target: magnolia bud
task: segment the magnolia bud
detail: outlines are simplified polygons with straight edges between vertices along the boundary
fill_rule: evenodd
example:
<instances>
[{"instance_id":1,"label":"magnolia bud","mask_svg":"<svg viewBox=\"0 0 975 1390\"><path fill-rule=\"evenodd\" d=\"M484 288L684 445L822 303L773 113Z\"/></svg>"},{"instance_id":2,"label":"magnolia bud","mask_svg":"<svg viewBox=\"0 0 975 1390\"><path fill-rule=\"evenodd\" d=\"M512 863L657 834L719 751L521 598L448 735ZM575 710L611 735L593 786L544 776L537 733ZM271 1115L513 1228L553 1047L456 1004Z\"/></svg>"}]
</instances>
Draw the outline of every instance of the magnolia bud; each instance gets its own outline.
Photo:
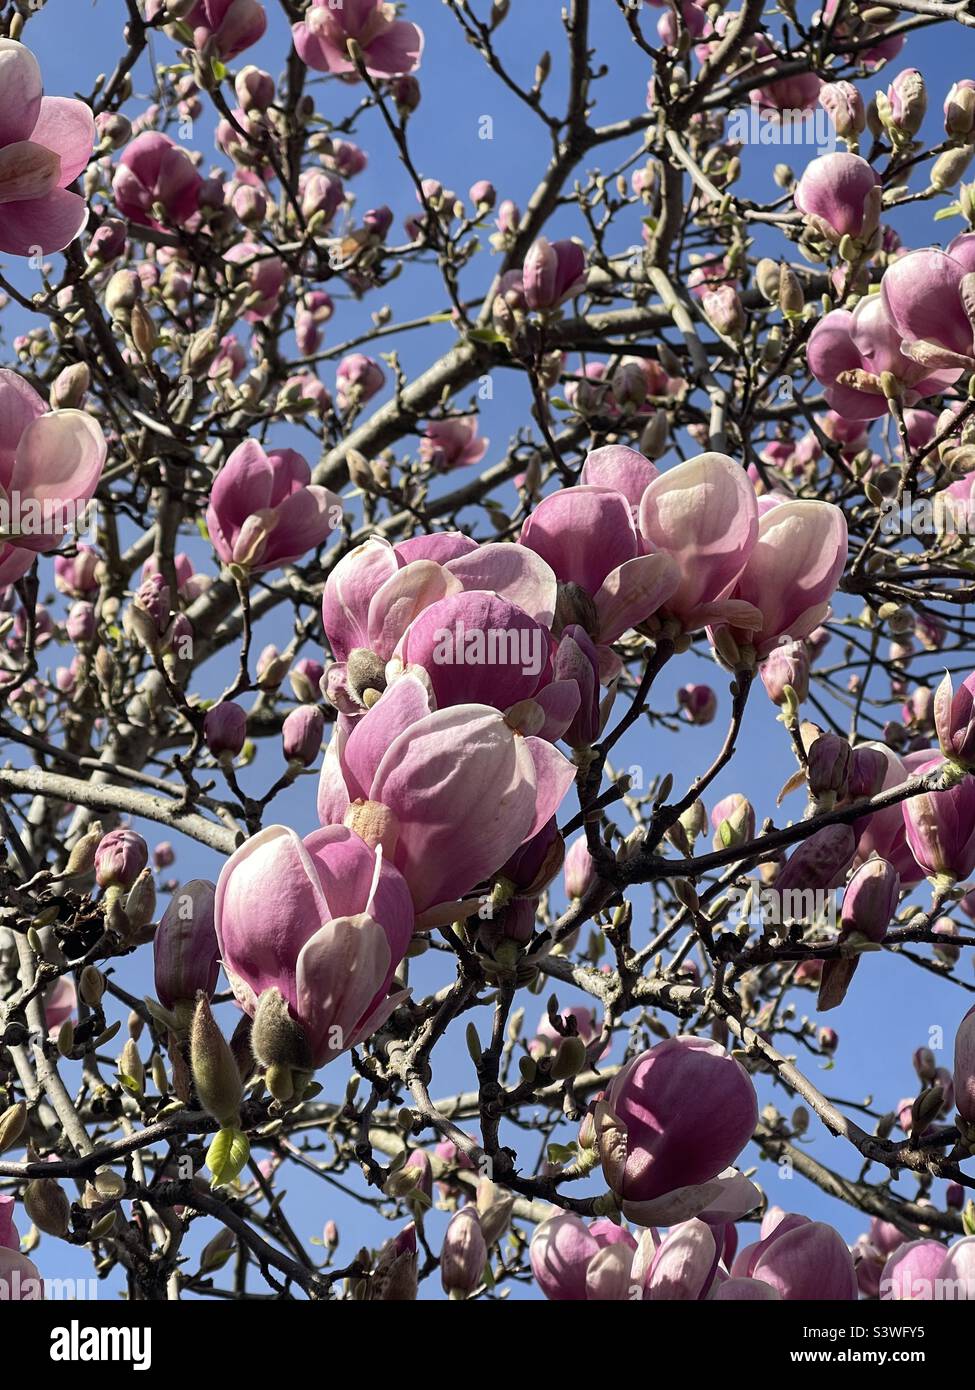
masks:
<instances>
[{"instance_id":1,"label":"magnolia bud","mask_svg":"<svg viewBox=\"0 0 975 1390\"><path fill-rule=\"evenodd\" d=\"M122 828L112 831L102 838L94 854L94 864L96 881L101 888L113 887L130 888L148 864L148 847L143 837L134 831Z\"/></svg>"},{"instance_id":2,"label":"magnolia bud","mask_svg":"<svg viewBox=\"0 0 975 1390\"><path fill-rule=\"evenodd\" d=\"M451 1299L465 1299L481 1284L487 1262L487 1247L477 1212L472 1206L465 1206L453 1216L446 1230L440 1260L442 1286Z\"/></svg>"},{"instance_id":3,"label":"magnolia bud","mask_svg":"<svg viewBox=\"0 0 975 1390\"><path fill-rule=\"evenodd\" d=\"M930 179L931 186L938 191L944 192L952 189L966 171L972 159L973 151L971 147L967 146L945 151L935 162L931 170Z\"/></svg>"},{"instance_id":4,"label":"magnolia bud","mask_svg":"<svg viewBox=\"0 0 975 1390\"><path fill-rule=\"evenodd\" d=\"M190 1034L190 1059L193 1081L201 1107L222 1126L236 1125L243 1092L239 1071L232 1051L216 1023L206 996L201 992L198 996Z\"/></svg>"},{"instance_id":5,"label":"magnolia bud","mask_svg":"<svg viewBox=\"0 0 975 1390\"><path fill-rule=\"evenodd\" d=\"M59 373L51 387L49 399L53 409L78 408L82 406L91 381L90 371L86 363L76 363L65 368Z\"/></svg>"},{"instance_id":6,"label":"magnolia bud","mask_svg":"<svg viewBox=\"0 0 975 1390\"><path fill-rule=\"evenodd\" d=\"M780 283L781 269L777 262L769 258L762 258L758 263L755 269L755 282L762 296L770 303L776 303L778 299Z\"/></svg>"},{"instance_id":7,"label":"magnolia bud","mask_svg":"<svg viewBox=\"0 0 975 1390\"><path fill-rule=\"evenodd\" d=\"M24 1206L28 1216L37 1228L47 1234L58 1237L65 1237L69 1227L70 1205L67 1195L54 1179L35 1179L28 1184L23 1193Z\"/></svg>"},{"instance_id":8,"label":"magnolia bud","mask_svg":"<svg viewBox=\"0 0 975 1390\"><path fill-rule=\"evenodd\" d=\"M65 868L65 875L86 876L94 871L96 851L103 837L102 822L94 822L81 838L72 847Z\"/></svg>"},{"instance_id":9,"label":"magnolia bud","mask_svg":"<svg viewBox=\"0 0 975 1390\"><path fill-rule=\"evenodd\" d=\"M130 930L134 933L139 932L151 922L155 911L156 901L155 885L151 869L145 868L130 889L125 899L124 911Z\"/></svg>"},{"instance_id":10,"label":"magnolia bud","mask_svg":"<svg viewBox=\"0 0 975 1390\"><path fill-rule=\"evenodd\" d=\"M21 1101L0 1113L0 1155L14 1147L20 1138L26 1126L27 1118L27 1107L25 1102Z\"/></svg>"},{"instance_id":11,"label":"magnolia bud","mask_svg":"<svg viewBox=\"0 0 975 1390\"><path fill-rule=\"evenodd\" d=\"M105 991L106 983L104 975L93 965L89 964L85 966L80 975L78 990L80 999L91 1008L98 1005Z\"/></svg>"}]
</instances>

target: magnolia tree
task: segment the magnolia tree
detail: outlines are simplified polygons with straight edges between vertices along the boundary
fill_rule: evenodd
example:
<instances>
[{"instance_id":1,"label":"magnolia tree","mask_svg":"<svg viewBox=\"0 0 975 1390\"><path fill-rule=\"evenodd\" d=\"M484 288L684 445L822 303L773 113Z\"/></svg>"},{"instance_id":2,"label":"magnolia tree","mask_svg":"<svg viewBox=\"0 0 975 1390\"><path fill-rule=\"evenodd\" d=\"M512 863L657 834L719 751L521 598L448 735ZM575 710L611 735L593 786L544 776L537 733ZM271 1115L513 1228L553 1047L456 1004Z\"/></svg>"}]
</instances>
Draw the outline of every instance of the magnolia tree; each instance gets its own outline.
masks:
<instances>
[{"instance_id":1,"label":"magnolia tree","mask_svg":"<svg viewBox=\"0 0 975 1390\"><path fill-rule=\"evenodd\" d=\"M535 54L529 1L131 0L93 18L105 72L84 97L47 93L42 31L61 0L0 4L0 245L6 361L0 376L0 1270L4 1298L35 1298L83 1256L117 1298L457 1298L825 1300L975 1298L975 1018L968 948L975 945L975 677L971 669L975 437L975 186L961 182L975 146L975 79L937 84L910 63L927 30L968 44L975 20L963 5L829 1L824 9L574 0L545 19L550 51ZM519 201L483 177L471 135L470 191L451 192L415 151L451 119L433 47L476 70L485 107L507 105L543 154ZM847 995L870 1018L877 1077L869 1096L835 1096L827 1081ZM914 1038L874 985L890 954L939 993L942 1025ZM914 1094L890 1094L885 1059L918 1043ZM348 1229L327 1218L336 1189L355 1195L361 1217ZM356 197L366 166L380 170L391 206ZM748 161L780 143L791 159L754 180ZM775 782L748 797L758 756ZM389 306L415 278L412 318ZM482 415L510 432L489 451Z\"/></svg>"}]
</instances>

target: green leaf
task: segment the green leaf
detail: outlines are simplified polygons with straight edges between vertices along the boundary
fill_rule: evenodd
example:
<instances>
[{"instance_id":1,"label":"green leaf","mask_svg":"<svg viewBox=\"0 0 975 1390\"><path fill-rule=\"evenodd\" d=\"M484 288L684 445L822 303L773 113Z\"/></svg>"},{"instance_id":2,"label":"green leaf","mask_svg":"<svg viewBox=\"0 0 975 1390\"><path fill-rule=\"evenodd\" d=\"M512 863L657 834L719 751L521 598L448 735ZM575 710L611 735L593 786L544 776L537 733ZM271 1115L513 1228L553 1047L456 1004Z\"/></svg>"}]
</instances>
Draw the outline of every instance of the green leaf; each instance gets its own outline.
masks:
<instances>
[{"instance_id":1,"label":"green leaf","mask_svg":"<svg viewBox=\"0 0 975 1390\"><path fill-rule=\"evenodd\" d=\"M577 1157L577 1143L573 1142L569 1144L550 1143L547 1148L547 1158L549 1163L561 1165L571 1162Z\"/></svg>"},{"instance_id":2,"label":"green leaf","mask_svg":"<svg viewBox=\"0 0 975 1390\"><path fill-rule=\"evenodd\" d=\"M476 328L469 331L467 337L472 341L490 344L495 344L503 342L504 338L496 330L485 328Z\"/></svg>"},{"instance_id":3,"label":"green leaf","mask_svg":"<svg viewBox=\"0 0 975 1390\"><path fill-rule=\"evenodd\" d=\"M215 79L219 82L222 82L228 74L228 70L224 63L216 58L211 59L211 70Z\"/></svg>"},{"instance_id":4,"label":"green leaf","mask_svg":"<svg viewBox=\"0 0 975 1390\"><path fill-rule=\"evenodd\" d=\"M946 220L952 217L960 215L962 211L959 203L956 201L937 211L934 215L934 221Z\"/></svg>"},{"instance_id":5,"label":"green leaf","mask_svg":"<svg viewBox=\"0 0 975 1390\"><path fill-rule=\"evenodd\" d=\"M239 1176L247 1162L250 1154L250 1146L245 1134L233 1127L223 1127L215 1136L209 1147L206 1157L206 1164L211 1172L211 1188L231 1183Z\"/></svg>"}]
</instances>

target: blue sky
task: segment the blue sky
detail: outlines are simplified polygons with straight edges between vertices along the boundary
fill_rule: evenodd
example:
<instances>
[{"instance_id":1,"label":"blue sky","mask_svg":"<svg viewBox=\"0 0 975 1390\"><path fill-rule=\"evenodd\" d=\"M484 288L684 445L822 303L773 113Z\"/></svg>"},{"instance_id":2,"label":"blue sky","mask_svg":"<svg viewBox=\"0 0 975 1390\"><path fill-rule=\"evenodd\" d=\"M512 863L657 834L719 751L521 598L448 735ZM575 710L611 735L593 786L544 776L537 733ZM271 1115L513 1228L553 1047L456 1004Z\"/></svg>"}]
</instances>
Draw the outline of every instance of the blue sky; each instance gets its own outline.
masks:
<instances>
[{"instance_id":1,"label":"blue sky","mask_svg":"<svg viewBox=\"0 0 975 1390\"><path fill-rule=\"evenodd\" d=\"M548 156L548 139L540 124L502 89L468 45L440 0L411 0L406 13L426 29L422 104L409 125L415 161L423 177L435 177L464 198L475 179L489 178L503 196L524 205ZM827 1018L842 1038L835 1065L828 1074L811 1060L813 1080L830 1095L870 1102L882 1112L916 1089L910 1054L940 1026L949 1050L957 1022L972 1002L968 993L887 953L867 957L844 1004ZM39 56L49 94L88 93L98 73L114 64L125 7L121 0L52 0L28 26L26 40ZM672 770L679 788L710 762L721 743L729 707L726 677L703 652L689 654L666 671L655 707L668 710L675 687L690 679L712 682L719 694L719 716L707 729L683 729L679 740L659 728L629 739L618 763L643 767L646 778ZM760 688L751 702L737 759L714 785L709 804L733 790L747 793L761 816L774 813L776 791L795 767L784 731ZM596 30L599 52L610 72L596 87L596 120L606 123L643 109L648 60L633 46L613 3L600 0ZM541 50L551 47L554 61L545 99L557 110L564 99L564 39L560 24L561 0L531 0L499 32L499 48L526 86ZM394 1228L334 1188L289 1174L293 1224L302 1236L317 1234L330 1216L342 1229L341 1262L363 1244L377 1244ZM908 63L921 69L928 82L932 110L925 133L937 140L943 96L954 80L974 73L962 61L975 52L964 30L932 29L922 32L880 78L858 83L866 98ZM369 168L354 180L358 211L387 202L396 213L395 237L418 205L409 178L396 162L377 120L369 118L354 137L370 152ZM497 373L491 399L480 401L484 433L492 438L486 464L501 459L512 431L529 420L524 379L513 373ZM766 1167L761 1174L771 1201L831 1222L851 1241L867 1221L797 1177L788 1183ZM445 308L445 295L433 270L408 271L385 294L397 320ZM772 166L784 158L799 170L814 151L761 147L745 150L742 191L756 198L773 197ZM961 221L932 223L933 204L919 204L890 219L907 244L947 241L963 229ZM426 366L451 344L449 325L383 343L397 348L408 372ZM314 778L306 778L275 803L275 816L305 833L315 828ZM470 1086L471 1070L459 1035L438 1051L437 1096ZM241 59L280 72L289 38L281 14L269 0L272 21L265 39ZM342 300L326 332L326 346L358 332L381 299ZM814 1121L808 1134L809 1153L850 1175L859 1171L852 1152ZM220 865L215 855L176 837L175 876L216 878ZM79 1254L46 1239L38 1257L44 1272L66 1275L87 1270ZM354 105L357 90L330 82L315 87L323 115L338 118ZM279 771L272 743L241 780L252 789L266 787ZM633 209L612 231L608 249L618 252L640 241L639 212ZM123 983L137 994L152 989L147 951L144 961L126 965ZM465 277L464 292L483 292L493 268L486 250ZM196 689L210 697L221 687L227 664L221 659L202 671ZM337 1099L344 1089L346 1071L340 1062L321 1075L326 1098ZM443 958L414 972L414 989L443 983ZM201 119L192 143L216 163L211 122ZM274 614L259 627L257 645L289 638ZM0 319L5 344L26 326L25 316L9 308ZM637 892L634 936L638 945L647 939L647 899ZM583 230L571 211L562 211L552 225L563 236ZM3 267L15 284L30 290L32 273L21 264ZM541 1012L549 989L524 1001L529 1026ZM174 60L175 46L162 35L153 42L157 61ZM274 438L307 449L309 439L287 425ZM811 1010L815 997L796 991L798 1014ZM144 63L136 71L136 98L148 90ZM428 1220L436 1249L443 1218L434 1212ZM934 675L937 659L918 659L916 672ZM618 152L614 147L591 156L608 164ZM493 139L482 139L484 116L491 116ZM537 1146L529 1139L521 1151L532 1162ZM801 814L799 794L783 810ZM971 984L971 963L964 962L960 976ZM322 377L332 387L334 367L326 365ZM788 1114L792 1104L780 1091L778 1102ZM206 552L190 542L201 566ZM475 1017L486 1032L488 1013ZM519 1285L510 1297L530 1296Z\"/></svg>"}]
</instances>

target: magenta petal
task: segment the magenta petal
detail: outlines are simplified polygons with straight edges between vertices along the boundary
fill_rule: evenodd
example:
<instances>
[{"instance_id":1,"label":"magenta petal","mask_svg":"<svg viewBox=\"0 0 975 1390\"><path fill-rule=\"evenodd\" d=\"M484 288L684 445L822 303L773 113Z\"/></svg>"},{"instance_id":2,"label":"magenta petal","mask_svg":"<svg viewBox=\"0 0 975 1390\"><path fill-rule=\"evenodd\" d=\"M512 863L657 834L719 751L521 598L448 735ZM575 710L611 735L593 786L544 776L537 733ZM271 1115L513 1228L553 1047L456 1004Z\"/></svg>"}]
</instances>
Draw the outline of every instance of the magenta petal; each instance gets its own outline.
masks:
<instances>
[{"instance_id":1,"label":"magenta petal","mask_svg":"<svg viewBox=\"0 0 975 1390\"><path fill-rule=\"evenodd\" d=\"M317 795L317 811L320 823L324 826L341 824L349 807L351 798L346 783L342 765L342 755L349 736L348 721L343 715L336 722L332 737L327 746L322 764Z\"/></svg>"},{"instance_id":2,"label":"magenta petal","mask_svg":"<svg viewBox=\"0 0 975 1390\"><path fill-rule=\"evenodd\" d=\"M0 145L5 145L30 138L41 108L43 85L40 67L33 53L22 43L5 38L0 40Z\"/></svg>"},{"instance_id":3,"label":"magenta petal","mask_svg":"<svg viewBox=\"0 0 975 1390\"><path fill-rule=\"evenodd\" d=\"M302 948L296 964L296 986L295 1015L301 1021L316 1065L320 1066L353 1044L359 1022L368 1010L390 969L391 955L389 944L380 925L370 918L358 917L326 920Z\"/></svg>"},{"instance_id":4,"label":"magenta petal","mask_svg":"<svg viewBox=\"0 0 975 1390\"><path fill-rule=\"evenodd\" d=\"M396 652L406 665L421 665L429 676L438 708L461 703L489 704L501 710L530 697L550 673L549 633L515 605L493 594L473 591L450 596L427 607L409 627Z\"/></svg>"},{"instance_id":5,"label":"magenta petal","mask_svg":"<svg viewBox=\"0 0 975 1390\"><path fill-rule=\"evenodd\" d=\"M724 596L747 562L758 536L758 511L755 493L744 469L724 454L705 453L669 469L648 487L640 505L640 528L650 549L668 552L681 568L681 582L662 610L675 616L689 629L699 623L698 610Z\"/></svg>"},{"instance_id":6,"label":"magenta petal","mask_svg":"<svg viewBox=\"0 0 975 1390\"><path fill-rule=\"evenodd\" d=\"M575 778L576 770L573 764L550 743L539 737L528 737L522 741L533 762L536 791L536 807L535 818L525 838L529 838L540 831L548 820L556 814Z\"/></svg>"},{"instance_id":7,"label":"magenta petal","mask_svg":"<svg viewBox=\"0 0 975 1390\"><path fill-rule=\"evenodd\" d=\"M84 102L70 98L45 97L41 104L39 116L31 134L31 140L56 152L61 160L60 186L64 188L82 173L87 166L95 144L95 125L91 110Z\"/></svg>"},{"instance_id":8,"label":"magenta petal","mask_svg":"<svg viewBox=\"0 0 975 1390\"><path fill-rule=\"evenodd\" d=\"M703 1221L693 1218L672 1228L654 1257L646 1287L646 1297L652 1300L674 1300L695 1301L704 1297L709 1289L718 1262L719 1254L712 1231Z\"/></svg>"},{"instance_id":9,"label":"magenta petal","mask_svg":"<svg viewBox=\"0 0 975 1390\"><path fill-rule=\"evenodd\" d=\"M460 583L464 590L483 590L492 592L514 603L537 622L549 627L554 616L557 596L557 579L551 568L532 551L513 544L487 543L464 555L446 562L445 567Z\"/></svg>"},{"instance_id":10,"label":"magenta petal","mask_svg":"<svg viewBox=\"0 0 975 1390\"><path fill-rule=\"evenodd\" d=\"M313 861L295 831L283 826L269 826L247 841L226 862L217 883L214 907L215 925L222 959L237 998L247 1008L268 988L278 988L291 1007L297 1004L295 973L299 951L330 914Z\"/></svg>"},{"instance_id":11,"label":"magenta petal","mask_svg":"<svg viewBox=\"0 0 975 1390\"><path fill-rule=\"evenodd\" d=\"M810 622L801 622L809 610L817 608L831 598L846 562L848 545L846 521L840 509L828 503L802 500L787 502L765 513L760 521L758 541L734 590L733 599L753 604L762 614L762 628L747 638L755 644L760 659L770 651L780 636L803 637L811 630Z\"/></svg>"},{"instance_id":12,"label":"magenta petal","mask_svg":"<svg viewBox=\"0 0 975 1390\"><path fill-rule=\"evenodd\" d=\"M47 412L46 404L34 389L19 375L7 369L0 369L0 486L9 492L17 445L28 426L36 419Z\"/></svg>"},{"instance_id":13,"label":"magenta petal","mask_svg":"<svg viewBox=\"0 0 975 1390\"><path fill-rule=\"evenodd\" d=\"M547 1299L555 1301L568 1300L584 1301L586 1297L586 1271L590 1262L598 1253L600 1246L582 1220L572 1212L558 1212L537 1227L530 1243L530 1261L535 1278Z\"/></svg>"},{"instance_id":14,"label":"magenta petal","mask_svg":"<svg viewBox=\"0 0 975 1390\"><path fill-rule=\"evenodd\" d=\"M33 420L24 432L17 447L10 482L11 490L19 490L22 495L66 503L84 502L92 497L99 481L107 454L107 445L98 422L81 410L67 409L46 414Z\"/></svg>"},{"instance_id":15,"label":"magenta petal","mask_svg":"<svg viewBox=\"0 0 975 1390\"><path fill-rule=\"evenodd\" d=\"M366 66L370 75L383 77L411 73L419 66L423 48L423 32L418 26L407 21L399 20L394 22L386 32L370 42L365 50Z\"/></svg>"},{"instance_id":16,"label":"magenta petal","mask_svg":"<svg viewBox=\"0 0 975 1390\"><path fill-rule=\"evenodd\" d=\"M395 543L394 550L402 566L418 559L431 560L443 565L462 556L478 551L477 542L460 532L439 532L426 535L420 535Z\"/></svg>"},{"instance_id":17,"label":"magenta petal","mask_svg":"<svg viewBox=\"0 0 975 1390\"><path fill-rule=\"evenodd\" d=\"M609 488L590 486L580 486L564 489L542 500L527 519L521 531L521 544L536 552L551 568L560 581L577 583L590 594L595 594L611 571L637 555L640 549L629 504L621 493Z\"/></svg>"},{"instance_id":18,"label":"magenta petal","mask_svg":"<svg viewBox=\"0 0 975 1390\"><path fill-rule=\"evenodd\" d=\"M442 566L430 560L416 560L393 573L373 596L368 609L368 647L384 660L388 660L408 626L427 607L459 589L459 582Z\"/></svg>"},{"instance_id":19,"label":"magenta petal","mask_svg":"<svg viewBox=\"0 0 975 1390\"><path fill-rule=\"evenodd\" d=\"M545 713L545 721L538 735L543 740L553 742L562 737L568 729L580 708L582 697L579 684L575 679L556 679L532 697L534 701Z\"/></svg>"},{"instance_id":20,"label":"magenta petal","mask_svg":"<svg viewBox=\"0 0 975 1390\"><path fill-rule=\"evenodd\" d=\"M292 562L323 543L331 532L336 509L341 510L341 504L336 495L326 488L311 485L291 494L276 509L276 521L257 569L267 569Z\"/></svg>"},{"instance_id":21,"label":"magenta petal","mask_svg":"<svg viewBox=\"0 0 975 1390\"><path fill-rule=\"evenodd\" d=\"M395 681L365 715L359 720L349 736L342 754L342 765L351 799L378 799L372 789L377 771L387 750L400 734L430 714L430 702L426 688L419 678L406 672Z\"/></svg>"},{"instance_id":22,"label":"magenta petal","mask_svg":"<svg viewBox=\"0 0 975 1390\"><path fill-rule=\"evenodd\" d=\"M830 1226L817 1222L809 1222L782 1234L776 1234L754 1265L752 1276L768 1283L786 1300L857 1301L858 1291L852 1256L839 1234Z\"/></svg>"},{"instance_id":23,"label":"magenta petal","mask_svg":"<svg viewBox=\"0 0 975 1390\"><path fill-rule=\"evenodd\" d=\"M326 581L322 607L323 625L335 658L344 662L353 648L368 646L368 617L370 600L385 581L397 572L398 566L396 555L388 542L374 537L352 550L340 560Z\"/></svg>"},{"instance_id":24,"label":"magenta petal","mask_svg":"<svg viewBox=\"0 0 975 1390\"><path fill-rule=\"evenodd\" d=\"M672 596L680 582L680 568L666 552L657 552L649 555L635 557L609 573L594 598L599 621L599 641L607 644L615 641L627 630L646 620Z\"/></svg>"},{"instance_id":25,"label":"magenta petal","mask_svg":"<svg viewBox=\"0 0 975 1390\"><path fill-rule=\"evenodd\" d=\"M530 757L527 768L517 750L522 743L495 710L475 705L463 705L436 711L412 725L390 743L374 778L370 796L395 812L400 828L393 859L407 880L417 911L463 896L500 867L535 828L536 791ZM385 696L370 712L370 719L389 696ZM553 813L549 810L539 825Z\"/></svg>"},{"instance_id":26,"label":"magenta petal","mask_svg":"<svg viewBox=\"0 0 975 1390\"><path fill-rule=\"evenodd\" d=\"M592 451L587 455L581 474L581 483L615 489L623 493L634 508L638 507L645 488L660 474L656 466L637 451L621 445L608 445Z\"/></svg>"},{"instance_id":27,"label":"magenta petal","mask_svg":"<svg viewBox=\"0 0 975 1390\"><path fill-rule=\"evenodd\" d=\"M906 340L913 341L929 341L963 355L971 356L973 347L973 328L962 307L959 289L965 270L959 262L939 250L930 248L911 252L893 261L885 272L881 284L881 292L888 315Z\"/></svg>"},{"instance_id":28,"label":"magenta petal","mask_svg":"<svg viewBox=\"0 0 975 1390\"><path fill-rule=\"evenodd\" d=\"M2 542L0 542L0 594L8 586L14 583L29 571L36 557L34 551Z\"/></svg>"},{"instance_id":29,"label":"magenta petal","mask_svg":"<svg viewBox=\"0 0 975 1390\"><path fill-rule=\"evenodd\" d=\"M62 250L76 238L87 222L88 212L85 200L77 194L59 188L52 190L42 198L0 205L0 252L23 256L35 255L38 251L45 255Z\"/></svg>"}]
</instances>

